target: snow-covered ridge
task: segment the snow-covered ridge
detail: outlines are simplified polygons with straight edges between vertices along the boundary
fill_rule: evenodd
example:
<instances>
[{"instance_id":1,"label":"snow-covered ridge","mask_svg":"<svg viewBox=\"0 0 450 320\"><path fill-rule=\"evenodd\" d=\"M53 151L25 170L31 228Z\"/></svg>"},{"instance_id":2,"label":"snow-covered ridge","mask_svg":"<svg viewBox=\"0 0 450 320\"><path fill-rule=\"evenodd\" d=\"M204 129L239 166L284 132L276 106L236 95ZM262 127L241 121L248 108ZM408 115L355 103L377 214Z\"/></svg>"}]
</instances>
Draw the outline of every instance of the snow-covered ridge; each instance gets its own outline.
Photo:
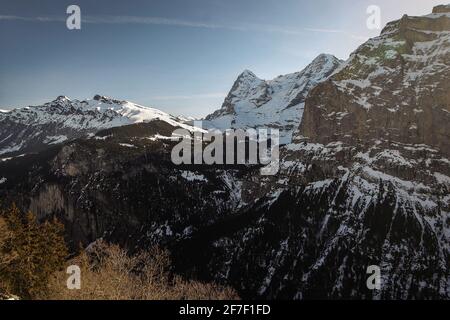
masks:
<instances>
[{"instance_id":1,"label":"snow-covered ridge","mask_svg":"<svg viewBox=\"0 0 450 320\"><path fill-rule=\"evenodd\" d=\"M147 107L127 101L122 101L109 98L104 96L96 95L93 99L83 100L72 100L65 96L60 96L56 99L44 105L13 109L3 116L0 121L6 117L10 120L24 124L31 125L39 125L46 124L50 122L59 122L62 126L77 129L86 129L91 128L102 129L138 123L147 122L154 120L162 120L174 126L179 126L184 128L194 130L191 126L185 125L182 120L169 114L155 108Z\"/></svg>"},{"instance_id":2,"label":"snow-covered ridge","mask_svg":"<svg viewBox=\"0 0 450 320\"><path fill-rule=\"evenodd\" d=\"M223 130L227 129L266 128L276 128L280 130L282 143L289 143L292 137L292 133L298 126L301 120L305 99L309 92L314 86L328 78L341 63L336 57L326 54L321 54L309 65L303 71L280 76L272 80L263 80L257 77L253 72L246 70L238 77L221 108L207 117L203 122L204 127Z\"/></svg>"},{"instance_id":3,"label":"snow-covered ridge","mask_svg":"<svg viewBox=\"0 0 450 320\"><path fill-rule=\"evenodd\" d=\"M159 120L165 122L174 127L180 127L192 131L202 130L187 124L185 119L173 116L160 110L126 101L112 99L104 96L96 95L93 99L83 100L72 100L65 96L60 96L54 100L39 106L34 106L14 109L4 113L0 113L0 154L15 154L39 151L49 146L82 137L86 137L104 129Z\"/></svg>"}]
</instances>

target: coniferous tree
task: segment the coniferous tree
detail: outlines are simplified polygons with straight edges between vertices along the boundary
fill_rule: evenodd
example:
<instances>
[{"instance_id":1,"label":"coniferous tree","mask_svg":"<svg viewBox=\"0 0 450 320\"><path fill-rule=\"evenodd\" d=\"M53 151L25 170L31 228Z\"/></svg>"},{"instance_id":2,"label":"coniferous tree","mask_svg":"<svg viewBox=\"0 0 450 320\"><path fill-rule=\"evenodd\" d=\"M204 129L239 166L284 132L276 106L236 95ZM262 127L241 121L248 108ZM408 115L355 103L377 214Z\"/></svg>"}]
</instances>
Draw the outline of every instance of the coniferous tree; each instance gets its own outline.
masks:
<instances>
[{"instance_id":1,"label":"coniferous tree","mask_svg":"<svg viewBox=\"0 0 450 320\"><path fill-rule=\"evenodd\" d=\"M8 235L0 244L0 261L3 261L0 270L0 280L10 292L23 298L30 299L37 296L44 296L47 289L49 277L63 266L67 254L67 250L63 236L64 229L62 225L55 220L47 221L43 223L39 223L34 215L30 211L25 215L14 205L3 213L3 228L8 231Z\"/></svg>"}]
</instances>

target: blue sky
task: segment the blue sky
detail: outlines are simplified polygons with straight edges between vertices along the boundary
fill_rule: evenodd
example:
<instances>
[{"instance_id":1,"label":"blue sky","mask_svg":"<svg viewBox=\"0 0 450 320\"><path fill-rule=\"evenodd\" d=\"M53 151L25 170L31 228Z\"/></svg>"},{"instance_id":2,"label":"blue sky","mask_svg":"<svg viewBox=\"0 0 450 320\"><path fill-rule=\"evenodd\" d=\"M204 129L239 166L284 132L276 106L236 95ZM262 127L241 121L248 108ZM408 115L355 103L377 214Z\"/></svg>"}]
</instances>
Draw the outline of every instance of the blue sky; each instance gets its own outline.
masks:
<instances>
[{"instance_id":1,"label":"blue sky","mask_svg":"<svg viewBox=\"0 0 450 320\"><path fill-rule=\"evenodd\" d=\"M80 99L92 98L96 93L155 107L174 114L203 116L219 108L226 94L241 71L248 68L262 78L269 79L281 74L299 71L320 53L332 53L343 60L366 39L378 35L381 30L369 30L366 26L368 5L378 5L381 9L382 24L401 17L405 13L412 15L428 14L434 5L442 3L442 0L340 0L164 0L154 1L134 0L124 1L102 0L44 0L38 1L0 0L0 109L44 103L62 95ZM82 17L82 30L68 30L66 26L66 8L72 4L80 5Z\"/></svg>"}]
</instances>

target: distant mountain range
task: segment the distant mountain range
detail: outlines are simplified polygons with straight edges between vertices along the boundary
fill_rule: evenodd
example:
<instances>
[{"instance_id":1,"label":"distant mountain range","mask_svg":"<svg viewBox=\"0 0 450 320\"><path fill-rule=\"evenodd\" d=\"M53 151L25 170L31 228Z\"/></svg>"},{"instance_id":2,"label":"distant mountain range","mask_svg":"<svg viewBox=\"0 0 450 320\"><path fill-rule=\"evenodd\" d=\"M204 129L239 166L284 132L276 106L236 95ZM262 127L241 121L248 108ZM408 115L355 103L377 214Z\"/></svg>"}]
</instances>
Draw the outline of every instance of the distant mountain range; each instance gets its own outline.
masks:
<instances>
[{"instance_id":1,"label":"distant mountain range","mask_svg":"<svg viewBox=\"0 0 450 320\"><path fill-rule=\"evenodd\" d=\"M40 106L35 106L10 110L1 110L0 115L0 156L8 157L31 152L37 152L55 144L91 135L103 129L160 119L174 126L193 130L194 120L170 115L158 109L142 106L134 103L96 95L92 100L73 100L61 95L55 100ZM282 143L290 143L293 132L300 123L306 96L313 87L325 79L342 63L334 56L322 54L301 72L278 77L271 81L262 81L249 71L244 71L235 82L221 109L202 120L203 128L208 129L213 128L223 130L231 128L276 128L280 130Z\"/></svg>"},{"instance_id":2,"label":"distant mountain range","mask_svg":"<svg viewBox=\"0 0 450 320\"><path fill-rule=\"evenodd\" d=\"M16 109L0 112L0 156L9 156L40 151L50 146L78 138L86 137L104 129L157 120L161 120L175 127L181 127L191 130L196 130L191 126L185 124L186 119L173 116L154 108L146 107L126 101L112 99L104 96L96 95L92 100L71 100L67 97L63 96L43 105Z\"/></svg>"}]
</instances>

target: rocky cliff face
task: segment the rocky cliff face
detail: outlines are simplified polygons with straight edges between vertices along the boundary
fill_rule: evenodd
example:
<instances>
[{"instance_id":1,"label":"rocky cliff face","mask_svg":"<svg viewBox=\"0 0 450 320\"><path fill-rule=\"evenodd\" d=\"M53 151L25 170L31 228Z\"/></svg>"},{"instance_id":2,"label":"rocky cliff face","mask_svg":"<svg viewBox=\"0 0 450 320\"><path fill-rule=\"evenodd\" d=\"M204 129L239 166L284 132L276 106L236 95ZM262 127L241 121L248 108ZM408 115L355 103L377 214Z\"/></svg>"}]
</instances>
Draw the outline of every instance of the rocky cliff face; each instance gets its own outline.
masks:
<instances>
[{"instance_id":1,"label":"rocky cliff face","mask_svg":"<svg viewBox=\"0 0 450 320\"><path fill-rule=\"evenodd\" d=\"M322 54L303 70L296 73L280 76L270 81L261 80L251 71L246 70L237 79L220 109L208 116L203 122L204 127L223 130L230 129L265 128L273 128L280 129L281 143L290 143L293 131L297 129L302 117L305 99L309 92L314 86L323 81L340 65L341 61L331 55Z\"/></svg>"},{"instance_id":2,"label":"rocky cliff face","mask_svg":"<svg viewBox=\"0 0 450 320\"><path fill-rule=\"evenodd\" d=\"M444 298L450 295L450 236L450 195L450 162L436 150L393 143L373 145L367 152L361 152L359 148L338 143L323 144L313 143L288 144L282 151L281 170L277 176L262 181L253 177L243 185L243 197L247 199L272 196L258 211L260 215L238 233L221 239L214 243L212 254L215 268L221 268L216 278L223 279L231 274L250 296L257 291L262 297L281 298L358 298L379 299ZM380 266L382 277L382 290L370 292L365 285L365 268L370 265ZM230 251L224 260L223 246ZM247 278L259 279L253 283L245 282ZM251 255L255 252L265 252L256 256Z\"/></svg>"},{"instance_id":3,"label":"rocky cliff face","mask_svg":"<svg viewBox=\"0 0 450 320\"><path fill-rule=\"evenodd\" d=\"M412 144L425 144L437 147L448 156L450 150L450 127L448 123L450 119L450 45L450 10L448 6L436 7L433 14L421 17L404 17L387 25L379 37L370 40L358 48L344 65L327 81L322 83L313 90L307 100L302 125L296 138L307 138L314 142L326 143L337 141L370 144L377 140L390 141Z\"/></svg>"}]
</instances>

